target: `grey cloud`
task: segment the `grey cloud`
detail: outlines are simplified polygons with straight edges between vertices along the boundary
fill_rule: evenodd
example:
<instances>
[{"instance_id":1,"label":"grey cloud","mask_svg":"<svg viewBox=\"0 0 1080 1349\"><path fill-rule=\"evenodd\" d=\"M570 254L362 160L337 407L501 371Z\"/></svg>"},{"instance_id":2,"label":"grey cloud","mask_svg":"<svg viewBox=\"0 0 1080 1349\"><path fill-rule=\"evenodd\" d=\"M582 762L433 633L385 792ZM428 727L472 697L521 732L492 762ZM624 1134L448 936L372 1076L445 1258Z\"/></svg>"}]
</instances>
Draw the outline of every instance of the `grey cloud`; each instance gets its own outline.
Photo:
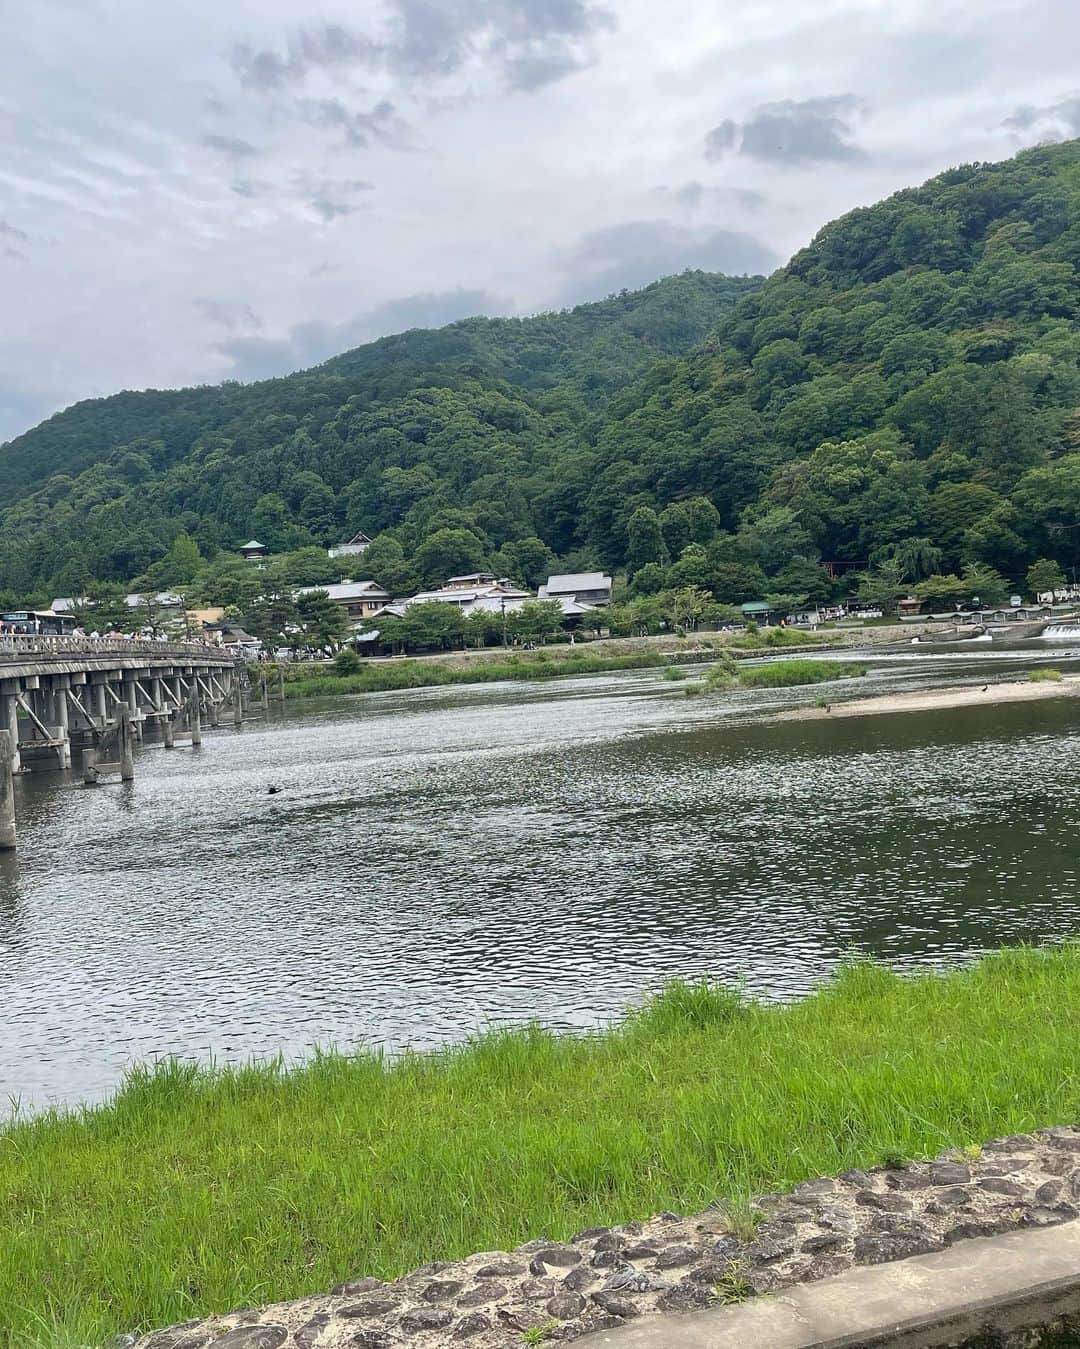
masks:
<instances>
[{"instance_id":1,"label":"grey cloud","mask_svg":"<svg viewBox=\"0 0 1080 1349\"><path fill-rule=\"evenodd\" d=\"M358 209L355 203L339 200L335 200L326 196L316 196L310 200L310 205L315 214L325 221L330 222L336 219L353 213Z\"/></svg>"},{"instance_id":2,"label":"grey cloud","mask_svg":"<svg viewBox=\"0 0 1080 1349\"><path fill-rule=\"evenodd\" d=\"M707 187L698 180L690 180L674 189L660 189L660 195L672 200L678 205L691 211L695 211L708 206L736 207L742 210L753 212L767 205L769 200L766 195L756 190L721 186Z\"/></svg>"},{"instance_id":3,"label":"grey cloud","mask_svg":"<svg viewBox=\"0 0 1080 1349\"><path fill-rule=\"evenodd\" d=\"M357 147L366 147L374 140L404 144L405 124L399 116L393 103L384 98L367 111L350 110L340 99L328 98L319 100L301 99L295 103L295 109L300 118L312 125L341 129L348 144Z\"/></svg>"},{"instance_id":4,"label":"grey cloud","mask_svg":"<svg viewBox=\"0 0 1080 1349\"><path fill-rule=\"evenodd\" d=\"M714 161L734 152L763 161L793 164L831 161L854 162L866 160L866 153L851 140L854 122L861 108L860 102L852 93L800 101L786 100L757 107L747 121L740 124L728 118L709 131L705 139L705 156Z\"/></svg>"},{"instance_id":5,"label":"grey cloud","mask_svg":"<svg viewBox=\"0 0 1080 1349\"><path fill-rule=\"evenodd\" d=\"M0 256L10 261L27 262L28 258L24 252L9 246L5 246Z\"/></svg>"},{"instance_id":6,"label":"grey cloud","mask_svg":"<svg viewBox=\"0 0 1080 1349\"><path fill-rule=\"evenodd\" d=\"M1080 93L1070 93L1047 105L1021 105L1002 125L1011 130L1023 132L1036 130L1049 139L1064 139L1080 135Z\"/></svg>"},{"instance_id":7,"label":"grey cloud","mask_svg":"<svg viewBox=\"0 0 1080 1349\"><path fill-rule=\"evenodd\" d=\"M630 222L591 232L584 237L567 263L563 299L569 305L626 288L641 287L661 277L690 269L717 271L734 275L772 272L780 260L770 248L748 234L722 229L692 229L656 219Z\"/></svg>"},{"instance_id":8,"label":"grey cloud","mask_svg":"<svg viewBox=\"0 0 1080 1349\"><path fill-rule=\"evenodd\" d=\"M231 377L246 381L274 377L318 364L346 350L379 337L418 327L440 327L459 319L479 314L505 313L513 308L509 303L486 291L474 289L457 289L451 291L410 295L386 302L363 314L341 324L312 321L295 325L284 339L239 336L219 343L218 350L232 361Z\"/></svg>"},{"instance_id":9,"label":"grey cloud","mask_svg":"<svg viewBox=\"0 0 1080 1349\"><path fill-rule=\"evenodd\" d=\"M231 332L240 329L258 329L262 327L262 321L259 315L246 303L202 297L193 300L193 306L206 320Z\"/></svg>"},{"instance_id":10,"label":"grey cloud","mask_svg":"<svg viewBox=\"0 0 1080 1349\"><path fill-rule=\"evenodd\" d=\"M375 184L363 179L326 180L312 179L305 175L300 175L294 180L298 196L323 220L329 222L357 211L361 204L354 198L372 192Z\"/></svg>"},{"instance_id":11,"label":"grey cloud","mask_svg":"<svg viewBox=\"0 0 1080 1349\"><path fill-rule=\"evenodd\" d=\"M20 242L28 242L30 236L24 231L12 225L6 220L0 218L0 238L14 240Z\"/></svg>"},{"instance_id":12,"label":"grey cloud","mask_svg":"<svg viewBox=\"0 0 1080 1349\"><path fill-rule=\"evenodd\" d=\"M384 51L382 45L336 24L327 24L320 28L298 30L289 38L284 56L270 50L256 50L245 44L236 45L231 54L231 63L243 86L262 91L276 91L303 81L313 69L376 63Z\"/></svg>"},{"instance_id":13,"label":"grey cloud","mask_svg":"<svg viewBox=\"0 0 1080 1349\"><path fill-rule=\"evenodd\" d=\"M271 184L261 180L239 179L232 182L231 189L237 195L251 199L264 195L271 188Z\"/></svg>"},{"instance_id":14,"label":"grey cloud","mask_svg":"<svg viewBox=\"0 0 1080 1349\"><path fill-rule=\"evenodd\" d=\"M238 138L217 134L207 134L202 137L202 145L220 152L231 158L240 159L253 156L258 153L255 147L247 141Z\"/></svg>"},{"instance_id":15,"label":"grey cloud","mask_svg":"<svg viewBox=\"0 0 1080 1349\"><path fill-rule=\"evenodd\" d=\"M391 65L410 74L451 74L475 54L487 55L499 68L509 87L526 91L544 86L588 64L590 38L616 25L611 11L589 0L396 0L396 41L389 52Z\"/></svg>"},{"instance_id":16,"label":"grey cloud","mask_svg":"<svg viewBox=\"0 0 1080 1349\"><path fill-rule=\"evenodd\" d=\"M596 34L614 27L613 14L593 0L389 0L389 30L378 39L337 24L298 29L288 38L284 52L241 44L232 49L231 64L242 86L268 94L302 86L312 72L355 69L384 70L406 77L451 76L476 57L494 64L510 88L532 91L586 65L591 55L589 43Z\"/></svg>"}]
</instances>

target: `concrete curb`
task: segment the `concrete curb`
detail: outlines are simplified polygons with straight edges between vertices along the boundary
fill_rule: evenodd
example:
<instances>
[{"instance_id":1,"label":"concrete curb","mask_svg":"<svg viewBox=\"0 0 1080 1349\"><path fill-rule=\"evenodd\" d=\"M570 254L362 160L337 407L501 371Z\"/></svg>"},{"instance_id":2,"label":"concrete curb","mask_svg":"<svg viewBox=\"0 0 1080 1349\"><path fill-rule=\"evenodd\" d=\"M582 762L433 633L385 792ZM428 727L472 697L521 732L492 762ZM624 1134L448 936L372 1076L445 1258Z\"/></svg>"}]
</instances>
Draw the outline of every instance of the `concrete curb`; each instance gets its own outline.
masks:
<instances>
[{"instance_id":1,"label":"concrete curb","mask_svg":"<svg viewBox=\"0 0 1080 1349\"><path fill-rule=\"evenodd\" d=\"M1004 1335L1044 1326L1063 1316L1080 1314L1080 1220L1045 1229L1016 1231L996 1237L968 1240L940 1252L883 1265L859 1267L834 1277L785 1290L783 1294L716 1310L666 1318L584 1336L580 1342L592 1349L846 1349L892 1346L914 1349L961 1344L988 1331Z\"/></svg>"}]
</instances>

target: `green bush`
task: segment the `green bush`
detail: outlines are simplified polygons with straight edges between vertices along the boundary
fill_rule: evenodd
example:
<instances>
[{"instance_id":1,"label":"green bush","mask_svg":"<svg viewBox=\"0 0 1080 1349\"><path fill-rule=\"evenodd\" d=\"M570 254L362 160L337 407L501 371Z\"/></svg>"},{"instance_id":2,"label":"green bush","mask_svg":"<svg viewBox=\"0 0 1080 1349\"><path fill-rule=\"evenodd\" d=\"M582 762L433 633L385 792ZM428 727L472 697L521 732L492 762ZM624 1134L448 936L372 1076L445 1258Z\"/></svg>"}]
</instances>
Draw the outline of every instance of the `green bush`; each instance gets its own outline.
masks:
<instances>
[{"instance_id":1,"label":"green bush","mask_svg":"<svg viewBox=\"0 0 1080 1349\"><path fill-rule=\"evenodd\" d=\"M839 661L806 659L781 661L739 671L739 681L744 687L776 688L815 684L835 680L865 676L867 666Z\"/></svg>"},{"instance_id":2,"label":"green bush","mask_svg":"<svg viewBox=\"0 0 1080 1349\"><path fill-rule=\"evenodd\" d=\"M349 648L343 648L336 656L334 660L334 670L337 675L344 676L356 674L362 667L362 662L356 651Z\"/></svg>"},{"instance_id":3,"label":"green bush","mask_svg":"<svg viewBox=\"0 0 1080 1349\"><path fill-rule=\"evenodd\" d=\"M1029 680L1032 682L1061 682L1063 678L1062 672L1055 668L1041 668L1030 671Z\"/></svg>"}]
</instances>

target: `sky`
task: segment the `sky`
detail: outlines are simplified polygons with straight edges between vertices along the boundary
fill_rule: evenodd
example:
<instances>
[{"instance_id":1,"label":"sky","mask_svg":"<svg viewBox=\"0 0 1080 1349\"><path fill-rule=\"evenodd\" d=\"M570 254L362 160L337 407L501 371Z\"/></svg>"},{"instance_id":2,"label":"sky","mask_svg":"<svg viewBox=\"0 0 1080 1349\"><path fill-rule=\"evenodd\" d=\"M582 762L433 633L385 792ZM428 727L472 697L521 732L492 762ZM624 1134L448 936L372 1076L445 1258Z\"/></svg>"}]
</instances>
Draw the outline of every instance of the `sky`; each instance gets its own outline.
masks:
<instances>
[{"instance_id":1,"label":"sky","mask_svg":"<svg viewBox=\"0 0 1080 1349\"><path fill-rule=\"evenodd\" d=\"M0 0L0 443L74 401L127 389L256 379L307 367L372 337L476 314L524 314L576 304L692 266L738 274L771 271L836 215L963 162L1006 158L1025 146L1080 135L1080 4L1066 0L315 0L183 0L171 7L138 0Z\"/></svg>"}]
</instances>

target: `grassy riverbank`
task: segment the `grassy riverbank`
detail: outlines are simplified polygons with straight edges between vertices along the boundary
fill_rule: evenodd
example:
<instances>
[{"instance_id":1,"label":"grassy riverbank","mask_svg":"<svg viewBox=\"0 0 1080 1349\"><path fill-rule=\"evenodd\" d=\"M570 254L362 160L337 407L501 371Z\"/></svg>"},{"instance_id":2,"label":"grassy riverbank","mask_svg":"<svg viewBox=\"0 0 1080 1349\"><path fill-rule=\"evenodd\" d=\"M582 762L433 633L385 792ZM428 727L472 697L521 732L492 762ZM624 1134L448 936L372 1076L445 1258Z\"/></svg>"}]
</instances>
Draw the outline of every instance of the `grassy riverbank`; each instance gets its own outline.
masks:
<instances>
[{"instance_id":1,"label":"grassy riverbank","mask_svg":"<svg viewBox=\"0 0 1080 1349\"><path fill-rule=\"evenodd\" d=\"M177 1065L134 1074L112 1103L83 1113L45 1115L0 1131L0 1346L100 1345L110 1334L316 1291L359 1273L393 1276L422 1263L670 1209L696 1211L720 1196L733 1202L822 1173L960 1146L1038 1125L1076 1121L1080 1107L1080 946L1005 952L964 971L902 979L870 965L854 965L816 995L789 1007L749 1005L727 991L678 986L604 1034L557 1037L535 1030L493 1034L455 1051L387 1063L376 1057L326 1056L291 1074L273 1066L215 1073Z\"/></svg>"},{"instance_id":2,"label":"grassy riverbank","mask_svg":"<svg viewBox=\"0 0 1080 1349\"><path fill-rule=\"evenodd\" d=\"M365 662L360 669L345 674L327 665L315 669L302 665L285 665L287 697L312 697L518 680L527 681L654 668L711 660L720 651L731 648L743 653L769 652L774 649L819 644L826 639L791 629L772 628L760 633L746 633L728 637L712 634L696 639L672 640L669 647L639 646L631 639L624 642L599 642L577 647L560 646L521 654L450 653L442 660L397 659Z\"/></svg>"}]
</instances>

